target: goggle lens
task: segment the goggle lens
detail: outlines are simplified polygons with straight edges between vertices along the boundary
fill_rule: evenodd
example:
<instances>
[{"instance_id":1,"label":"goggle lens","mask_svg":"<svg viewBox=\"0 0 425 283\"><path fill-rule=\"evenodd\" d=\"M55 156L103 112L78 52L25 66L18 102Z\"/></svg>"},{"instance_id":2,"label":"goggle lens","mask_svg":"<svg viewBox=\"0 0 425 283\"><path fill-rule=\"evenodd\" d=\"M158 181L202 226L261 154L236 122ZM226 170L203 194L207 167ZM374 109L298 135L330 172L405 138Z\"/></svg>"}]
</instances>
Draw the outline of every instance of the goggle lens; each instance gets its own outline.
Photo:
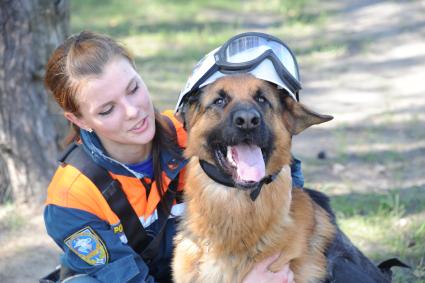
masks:
<instances>
[{"instance_id":1,"label":"goggle lens","mask_svg":"<svg viewBox=\"0 0 425 283\"><path fill-rule=\"evenodd\" d=\"M267 51L271 50L281 63L292 76L298 80L300 79L297 71L297 67L292 54L286 46L279 42L255 35L249 35L234 39L226 46L225 55L225 62L235 64L245 63L254 60L259 57Z\"/></svg>"},{"instance_id":2,"label":"goggle lens","mask_svg":"<svg viewBox=\"0 0 425 283\"><path fill-rule=\"evenodd\" d=\"M227 63L241 63L249 61L255 59L262 54L267 50L270 49L265 39L255 36L248 36L244 37L238 38L230 42L225 51L226 59Z\"/></svg>"}]
</instances>

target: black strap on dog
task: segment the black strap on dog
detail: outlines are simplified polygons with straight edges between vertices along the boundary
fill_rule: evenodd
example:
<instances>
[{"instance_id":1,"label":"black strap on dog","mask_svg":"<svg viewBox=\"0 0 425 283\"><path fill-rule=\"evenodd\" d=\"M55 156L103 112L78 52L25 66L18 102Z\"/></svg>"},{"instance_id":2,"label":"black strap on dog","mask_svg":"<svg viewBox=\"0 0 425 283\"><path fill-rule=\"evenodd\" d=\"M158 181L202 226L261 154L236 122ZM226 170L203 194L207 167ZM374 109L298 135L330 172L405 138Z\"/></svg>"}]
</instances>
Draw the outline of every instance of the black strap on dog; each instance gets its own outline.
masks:
<instances>
[{"instance_id":1,"label":"black strap on dog","mask_svg":"<svg viewBox=\"0 0 425 283\"><path fill-rule=\"evenodd\" d=\"M203 160L199 160L200 165L204 172L212 179L218 183L228 187L234 187L236 186L232 178L232 176L221 171L215 166ZM274 181L279 172L266 176L263 178L252 187L246 188L241 187L241 189L247 190L251 190L250 197L252 201L255 201L258 196L259 195L264 184L268 184Z\"/></svg>"},{"instance_id":2,"label":"black strap on dog","mask_svg":"<svg viewBox=\"0 0 425 283\"><path fill-rule=\"evenodd\" d=\"M118 180L113 179L107 170L97 164L88 155L81 146L73 142L65 151L59 160L60 162L71 165L75 167L93 182L100 191L110 207L120 220L129 245L146 260L152 259L155 255L158 249L165 228L169 213L168 209L158 207L158 216L160 223L160 231L154 239L148 236L136 213L126 197ZM171 208L177 189L178 175L170 184L166 194L164 195L166 207Z\"/></svg>"}]
</instances>

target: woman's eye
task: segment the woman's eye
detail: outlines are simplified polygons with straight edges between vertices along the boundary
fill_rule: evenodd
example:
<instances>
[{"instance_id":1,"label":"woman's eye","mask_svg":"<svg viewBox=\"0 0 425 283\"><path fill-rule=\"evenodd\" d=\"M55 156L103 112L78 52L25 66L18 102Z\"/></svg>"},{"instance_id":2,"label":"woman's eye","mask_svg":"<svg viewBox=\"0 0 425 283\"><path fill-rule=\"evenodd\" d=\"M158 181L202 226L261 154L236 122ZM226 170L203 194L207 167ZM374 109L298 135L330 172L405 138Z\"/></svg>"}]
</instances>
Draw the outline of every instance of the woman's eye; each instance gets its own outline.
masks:
<instances>
[{"instance_id":1,"label":"woman's eye","mask_svg":"<svg viewBox=\"0 0 425 283\"><path fill-rule=\"evenodd\" d=\"M110 107L110 108L105 111L99 113L99 115L104 116L105 116L111 113L113 109L113 106Z\"/></svg>"},{"instance_id":2,"label":"woman's eye","mask_svg":"<svg viewBox=\"0 0 425 283\"><path fill-rule=\"evenodd\" d=\"M139 88L139 85L136 83L135 87L130 91L130 94L132 94L136 93Z\"/></svg>"}]
</instances>

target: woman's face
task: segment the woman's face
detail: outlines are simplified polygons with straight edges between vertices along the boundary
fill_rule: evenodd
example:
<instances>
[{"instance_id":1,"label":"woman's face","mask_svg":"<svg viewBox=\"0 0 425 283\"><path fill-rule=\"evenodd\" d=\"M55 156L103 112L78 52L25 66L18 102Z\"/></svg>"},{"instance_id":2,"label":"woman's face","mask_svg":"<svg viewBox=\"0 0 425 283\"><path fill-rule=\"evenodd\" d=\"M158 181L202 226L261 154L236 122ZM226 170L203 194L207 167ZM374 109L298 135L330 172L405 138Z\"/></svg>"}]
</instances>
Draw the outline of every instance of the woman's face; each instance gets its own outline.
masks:
<instances>
[{"instance_id":1,"label":"woman's face","mask_svg":"<svg viewBox=\"0 0 425 283\"><path fill-rule=\"evenodd\" d=\"M82 83L77 96L77 101L81 115L80 117L68 117L66 113L65 116L81 128L94 130L100 139L104 147L110 152L115 150L122 151L126 147L132 147L149 144L153 139L155 132L155 121L153 105L147 88L139 74L134 69L127 59L121 57L117 57L105 65L102 75L87 79Z\"/></svg>"}]
</instances>

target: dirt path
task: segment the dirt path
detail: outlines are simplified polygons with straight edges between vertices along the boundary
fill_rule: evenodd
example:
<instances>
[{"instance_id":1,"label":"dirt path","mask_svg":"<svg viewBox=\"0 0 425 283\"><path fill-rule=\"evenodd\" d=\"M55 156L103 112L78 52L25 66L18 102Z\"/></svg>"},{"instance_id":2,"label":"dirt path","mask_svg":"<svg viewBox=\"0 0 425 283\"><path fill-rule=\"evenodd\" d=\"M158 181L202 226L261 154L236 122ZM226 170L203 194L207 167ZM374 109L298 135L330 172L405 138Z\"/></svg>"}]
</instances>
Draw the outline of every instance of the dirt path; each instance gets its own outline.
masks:
<instances>
[{"instance_id":1,"label":"dirt path","mask_svg":"<svg viewBox=\"0 0 425 283\"><path fill-rule=\"evenodd\" d=\"M332 164L332 169L315 166L310 166L313 174L306 173L308 181L314 185L319 185L329 181L337 183L334 193L347 191L344 183L357 183L356 190L379 191L396 187L400 188L425 187L425 178L422 171L425 166L425 83L425 1L339 1L329 9L336 12L331 21L314 35L334 52L329 52L328 57L322 53L319 58L309 57L303 66L305 86L303 100L307 104L322 112L331 114L335 117L334 121L319 127L310 129L295 139L294 145L295 151L303 160L309 160L321 151L325 151L327 156L335 158L337 162L348 161L338 165ZM325 174L329 170L334 174ZM321 175L317 170L324 170Z\"/></svg>"},{"instance_id":2,"label":"dirt path","mask_svg":"<svg viewBox=\"0 0 425 283\"><path fill-rule=\"evenodd\" d=\"M295 154L304 161L304 169L308 184L334 195L364 191L381 193L395 188L416 190L423 194L425 186L425 31L425 1L387 1L346 0L342 1L325 1L329 19L324 26L320 26L307 36L296 38L300 45L302 64L301 69L304 86L301 100L320 112L335 115L335 121L309 130L294 140ZM57 264L59 250L45 233L41 208L19 207L1 207L0 214L0 282L34 282ZM323 162L315 158L319 152L324 152L328 158ZM425 218L423 210L419 217ZM307 52L313 49L321 52ZM331 158L334 162L325 162Z\"/></svg>"},{"instance_id":3,"label":"dirt path","mask_svg":"<svg viewBox=\"0 0 425 283\"><path fill-rule=\"evenodd\" d=\"M5 283L12 283L38 282L37 279L43 276L52 270L58 263L60 250L47 235L42 217L42 208L38 207L22 206L17 209L13 207L2 207L0 210L0 282Z\"/></svg>"}]
</instances>

